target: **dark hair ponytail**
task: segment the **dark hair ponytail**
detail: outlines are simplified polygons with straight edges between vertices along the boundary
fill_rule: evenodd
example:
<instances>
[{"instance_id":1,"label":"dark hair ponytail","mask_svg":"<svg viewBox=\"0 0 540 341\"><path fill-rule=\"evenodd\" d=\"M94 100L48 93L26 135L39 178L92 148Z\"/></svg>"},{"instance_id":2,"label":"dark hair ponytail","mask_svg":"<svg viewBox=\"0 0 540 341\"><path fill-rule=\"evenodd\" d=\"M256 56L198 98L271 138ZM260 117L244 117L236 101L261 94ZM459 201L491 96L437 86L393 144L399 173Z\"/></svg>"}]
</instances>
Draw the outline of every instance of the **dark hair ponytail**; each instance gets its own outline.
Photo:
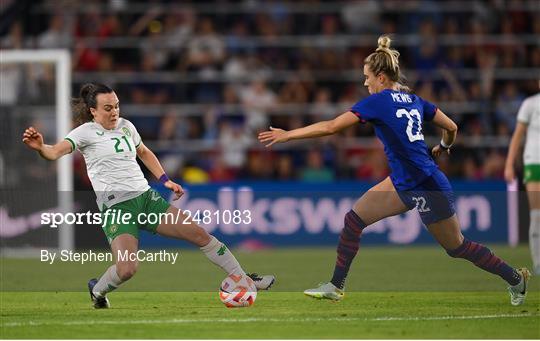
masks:
<instances>
[{"instance_id":1,"label":"dark hair ponytail","mask_svg":"<svg viewBox=\"0 0 540 341\"><path fill-rule=\"evenodd\" d=\"M82 86L80 90L79 97L72 99L72 109L76 116L76 120L77 126L93 120L93 116L90 111L90 108L96 108L97 104L97 95L103 93L112 93L113 91L111 88L103 84L97 83L87 83Z\"/></svg>"}]
</instances>

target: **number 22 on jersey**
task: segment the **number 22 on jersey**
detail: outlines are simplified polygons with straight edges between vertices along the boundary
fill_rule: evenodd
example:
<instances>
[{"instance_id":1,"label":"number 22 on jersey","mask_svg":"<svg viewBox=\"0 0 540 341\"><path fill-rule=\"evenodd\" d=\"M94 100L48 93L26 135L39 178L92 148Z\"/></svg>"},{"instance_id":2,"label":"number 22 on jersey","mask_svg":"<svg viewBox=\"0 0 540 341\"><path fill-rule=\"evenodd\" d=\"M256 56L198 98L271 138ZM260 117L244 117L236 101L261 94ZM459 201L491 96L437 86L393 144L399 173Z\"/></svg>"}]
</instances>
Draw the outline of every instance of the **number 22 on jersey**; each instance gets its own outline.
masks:
<instances>
[{"instance_id":1,"label":"number 22 on jersey","mask_svg":"<svg viewBox=\"0 0 540 341\"><path fill-rule=\"evenodd\" d=\"M401 118L405 116L408 120L408 124L406 130L407 135L410 142L414 142L420 140L424 140L424 135L422 134L421 115L417 109L412 109L410 112L405 109L400 109L396 111L396 117ZM418 128L417 133L413 133L413 127L415 122L415 118Z\"/></svg>"}]
</instances>

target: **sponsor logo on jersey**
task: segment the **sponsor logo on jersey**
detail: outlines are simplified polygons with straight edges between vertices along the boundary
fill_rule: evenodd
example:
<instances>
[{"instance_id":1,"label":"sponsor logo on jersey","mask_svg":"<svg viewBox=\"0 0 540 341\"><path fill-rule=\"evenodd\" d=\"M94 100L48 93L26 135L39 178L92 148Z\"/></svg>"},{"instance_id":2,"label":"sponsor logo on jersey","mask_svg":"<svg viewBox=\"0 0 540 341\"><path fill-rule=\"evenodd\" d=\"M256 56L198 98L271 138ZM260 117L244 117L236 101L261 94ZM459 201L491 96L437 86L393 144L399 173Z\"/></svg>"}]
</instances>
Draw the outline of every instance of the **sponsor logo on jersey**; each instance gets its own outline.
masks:
<instances>
[{"instance_id":1,"label":"sponsor logo on jersey","mask_svg":"<svg viewBox=\"0 0 540 341\"><path fill-rule=\"evenodd\" d=\"M104 132L103 131L99 132L101 131L96 131L96 134L100 136L103 136L104 134Z\"/></svg>"},{"instance_id":2,"label":"sponsor logo on jersey","mask_svg":"<svg viewBox=\"0 0 540 341\"><path fill-rule=\"evenodd\" d=\"M122 130L126 136L130 137L131 135L131 134L130 130L126 127L122 127Z\"/></svg>"}]
</instances>

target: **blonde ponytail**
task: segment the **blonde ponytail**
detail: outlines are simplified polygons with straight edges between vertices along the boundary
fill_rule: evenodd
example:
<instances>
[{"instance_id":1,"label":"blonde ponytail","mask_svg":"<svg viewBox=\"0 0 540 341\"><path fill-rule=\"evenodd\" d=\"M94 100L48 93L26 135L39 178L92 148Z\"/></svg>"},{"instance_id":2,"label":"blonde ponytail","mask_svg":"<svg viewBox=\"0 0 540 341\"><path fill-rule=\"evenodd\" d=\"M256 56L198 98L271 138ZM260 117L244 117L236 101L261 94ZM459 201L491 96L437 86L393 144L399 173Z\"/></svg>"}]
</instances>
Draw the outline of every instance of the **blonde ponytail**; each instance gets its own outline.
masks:
<instances>
[{"instance_id":1,"label":"blonde ponytail","mask_svg":"<svg viewBox=\"0 0 540 341\"><path fill-rule=\"evenodd\" d=\"M383 73L391 80L398 83L400 90L410 92L409 88L403 84L405 82L405 78L401 75L399 63L399 59L400 53L396 50L390 48L392 40L388 35L383 35L378 38L378 48L364 60L364 61L375 75Z\"/></svg>"},{"instance_id":2,"label":"blonde ponytail","mask_svg":"<svg viewBox=\"0 0 540 341\"><path fill-rule=\"evenodd\" d=\"M399 73L399 58L400 54L397 50L391 49L390 50L391 41L390 37L384 35L378 38L378 47L375 52L382 52L387 54L390 58L390 63L392 70L396 70L397 73Z\"/></svg>"},{"instance_id":3,"label":"blonde ponytail","mask_svg":"<svg viewBox=\"0 0 540 341\"><path fill-rule=\"evenodd\" d=\"M383 49L389 49L391 44L391 39L390 37L386 35L383 35L378 38L378 49L376 50Z\"/></svg>"}]
</instances>

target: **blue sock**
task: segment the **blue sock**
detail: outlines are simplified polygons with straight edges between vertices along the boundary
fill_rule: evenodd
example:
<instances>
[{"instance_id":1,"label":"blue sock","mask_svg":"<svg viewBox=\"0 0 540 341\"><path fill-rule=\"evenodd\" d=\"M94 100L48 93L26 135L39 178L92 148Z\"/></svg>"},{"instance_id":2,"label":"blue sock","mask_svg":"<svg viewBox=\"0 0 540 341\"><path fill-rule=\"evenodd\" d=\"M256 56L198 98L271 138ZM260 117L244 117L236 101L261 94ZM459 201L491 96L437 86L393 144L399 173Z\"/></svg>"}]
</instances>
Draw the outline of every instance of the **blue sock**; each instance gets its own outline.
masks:
<instances>
[{"instance_id":1,"label":"blue sock","mask_svg":"<svg viewBox=\"0 0 540 341\"><path fill-rule=\"evenodd\" d=\"M345 216L344 223L344 227L340 235L339 243L337 249L337 257L333 276L331 280L331 283L340 289L344 289L345 280L348 274L350 266L359 248L360 239L362 231L366 226L366 225L358 215L351 209Z\"/></svg>"}]
</instances>

